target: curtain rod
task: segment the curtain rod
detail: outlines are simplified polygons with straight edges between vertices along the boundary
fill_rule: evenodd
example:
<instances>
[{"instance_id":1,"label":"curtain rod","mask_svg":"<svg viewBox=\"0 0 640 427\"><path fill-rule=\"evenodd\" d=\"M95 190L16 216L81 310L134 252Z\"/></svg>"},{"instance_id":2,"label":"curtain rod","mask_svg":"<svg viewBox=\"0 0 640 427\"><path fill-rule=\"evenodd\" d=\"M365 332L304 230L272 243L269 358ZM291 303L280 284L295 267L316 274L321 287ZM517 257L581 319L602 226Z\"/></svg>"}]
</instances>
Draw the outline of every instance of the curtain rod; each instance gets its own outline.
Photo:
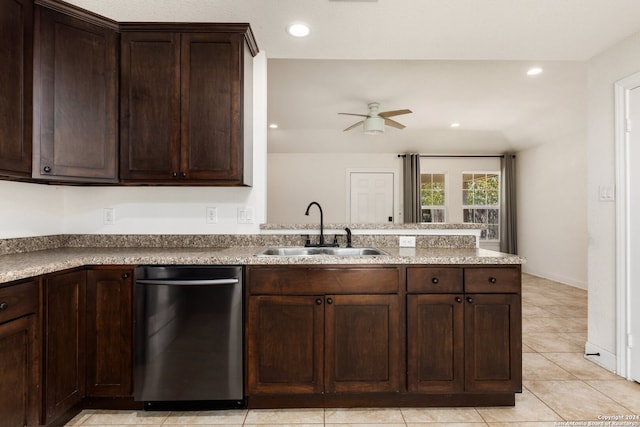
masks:
<instances>
[{"instance_id":1,"label":"curtain rod","mask_svg":"<svg viewBox=\"0 0 640 427\"><path fill-rule=\"evenodd\" d=\"M418 156L421 158L504 158L506 155L422 155L422 154ZM406 157L406 154L398 154L399 159L401 156L402 158ZM516 157L516 155L512 155L512 159Z\"/></svg>"}]
</instances>

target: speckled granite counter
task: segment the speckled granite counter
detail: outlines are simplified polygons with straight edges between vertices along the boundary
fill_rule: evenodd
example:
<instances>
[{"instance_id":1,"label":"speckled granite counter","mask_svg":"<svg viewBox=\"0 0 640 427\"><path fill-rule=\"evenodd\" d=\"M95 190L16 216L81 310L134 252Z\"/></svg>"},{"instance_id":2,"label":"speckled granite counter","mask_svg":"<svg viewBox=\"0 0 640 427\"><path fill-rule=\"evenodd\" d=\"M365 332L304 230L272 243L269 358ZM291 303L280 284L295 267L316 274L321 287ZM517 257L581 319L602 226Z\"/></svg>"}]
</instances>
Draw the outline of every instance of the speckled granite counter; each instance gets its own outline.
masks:
<instances>
[{"instance_id":1,"label":"speckled granite counter","mask_svg":"<svg viewBox=\"0 0 640 427\"><path fill-rule=\"evenodd\" d=\"M522 264L526 262L524 257L474 248L409 248L383 247L389 256L331 256L259 257L254 255L264 247L252 246L238 246L226 248L115 248L63 248L12 254L0 256L0 283L7 282L87 265L128 265L151 264L203 264L252 265L289 264L419 264Z\"/></svg>"}]
</instances>

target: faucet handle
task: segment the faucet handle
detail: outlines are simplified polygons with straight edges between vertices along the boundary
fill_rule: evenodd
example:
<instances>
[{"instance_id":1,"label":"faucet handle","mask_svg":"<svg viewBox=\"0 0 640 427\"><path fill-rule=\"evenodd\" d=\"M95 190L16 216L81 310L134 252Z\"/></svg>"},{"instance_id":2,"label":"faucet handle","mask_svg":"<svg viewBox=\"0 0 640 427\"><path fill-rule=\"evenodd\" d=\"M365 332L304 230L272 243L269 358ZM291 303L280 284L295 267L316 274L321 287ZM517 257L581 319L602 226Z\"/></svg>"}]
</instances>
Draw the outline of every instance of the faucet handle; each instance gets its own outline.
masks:
<instances>
[{"instance_id":1,"label":"faucet handle","mask_svg":"<svg viewBox=\"0 0 640 427\"><path fill-rule=\"evenodd\" d=\"M307 247L311 246L310 235L308 234L304 235L301 236L304 237L305 237L305 247Z\"/></svg>"},{"instance_id":2,"label":"faucet handle","mask_svg":"<svg viewBox=\"0 0 640 427\"><path fill-rule=\"evenodd\" d=\"M337 247L339 246L338 243L337 235L338 234L334 235L333 244L333 246Z\"/></svg>"}]
</instances>

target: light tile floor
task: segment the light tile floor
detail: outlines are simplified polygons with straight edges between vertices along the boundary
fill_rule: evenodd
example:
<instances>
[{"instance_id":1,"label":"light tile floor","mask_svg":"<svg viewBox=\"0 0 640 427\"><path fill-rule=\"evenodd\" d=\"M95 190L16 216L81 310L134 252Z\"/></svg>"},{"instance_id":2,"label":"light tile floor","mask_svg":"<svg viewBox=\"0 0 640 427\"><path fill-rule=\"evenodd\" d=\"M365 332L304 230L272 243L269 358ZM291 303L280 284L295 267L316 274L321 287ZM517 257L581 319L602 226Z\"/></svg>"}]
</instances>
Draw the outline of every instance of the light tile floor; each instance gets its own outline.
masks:
<instances>
[{"instance_id":1,"label":"light tile floor","mask_svg":"<svg viewBox=\"0 0 640 427\"><path fill-rule=\"evenodd\" d=\"M584 344L586 340L587 295L586 291L525 274L523 280L523 393L516 395L516 407L439 408L326 409L242 410L199 412L156 412L85 410L66 426L119 427L140 426L155 427L256 426L287 427L316 427L320 426L341 427L424 427L437 425L452 426L515 426L640 425L640 384L625 380L583 358ZM607 423L603 416L630 416L638 418L620 423Z\"/></svg>"}]
</instances>

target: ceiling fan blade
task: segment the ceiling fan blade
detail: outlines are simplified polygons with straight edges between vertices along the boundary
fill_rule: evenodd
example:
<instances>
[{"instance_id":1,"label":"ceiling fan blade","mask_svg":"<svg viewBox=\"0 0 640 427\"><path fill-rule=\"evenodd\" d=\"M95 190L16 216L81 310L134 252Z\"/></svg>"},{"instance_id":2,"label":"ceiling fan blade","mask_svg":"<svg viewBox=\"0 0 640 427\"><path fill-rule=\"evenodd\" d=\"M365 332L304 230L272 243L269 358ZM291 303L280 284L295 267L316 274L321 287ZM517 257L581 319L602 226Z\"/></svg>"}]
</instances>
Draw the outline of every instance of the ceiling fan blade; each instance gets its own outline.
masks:
<instances>
[{"instance_id":1,"label":"ceiling fan blade","mask_svg":"<svg viewBox=\"0 0 640 427\"><path fill-rule=\"evenodd\" d=\"M367 117L369 116L365 114L349 113L339 113L337 114L343 115L347 115L363 117Z\"/></svg>"},{"instance_id":2,"label":"ceiling fan blade","mask_svg":"<svg viewBox=\"0 0 640 427\"><path fill-rule=\"evenodd\" d=\"M364 122L364 120L362 120L352 125L345 129L344 130L344 131L348 131L358 126L363 124Z\"/></svg>"},{"instance_id":3,"label":"ceiling fan blade","mask_svg":"<svg viewBox=\"0 0 640 427\"><path fill-rule=\"evenodd\" d=\"M385 118L385 125L400 129L404 129L406 126L394 120L387 118Z\"/></svg>"},{"instance_id":4,"label":"ceiling fan blade","mask_svg":"<svg viewBox=\"0 0 640 427\"><path fill-rule=\"evenodd\" d=\"M412 111L408 109L401 109L403 110L399 110L387 111L379 113L379 116L386 118L395 116L400 115L412 113Z\"/></svg>"}]
</instances>

